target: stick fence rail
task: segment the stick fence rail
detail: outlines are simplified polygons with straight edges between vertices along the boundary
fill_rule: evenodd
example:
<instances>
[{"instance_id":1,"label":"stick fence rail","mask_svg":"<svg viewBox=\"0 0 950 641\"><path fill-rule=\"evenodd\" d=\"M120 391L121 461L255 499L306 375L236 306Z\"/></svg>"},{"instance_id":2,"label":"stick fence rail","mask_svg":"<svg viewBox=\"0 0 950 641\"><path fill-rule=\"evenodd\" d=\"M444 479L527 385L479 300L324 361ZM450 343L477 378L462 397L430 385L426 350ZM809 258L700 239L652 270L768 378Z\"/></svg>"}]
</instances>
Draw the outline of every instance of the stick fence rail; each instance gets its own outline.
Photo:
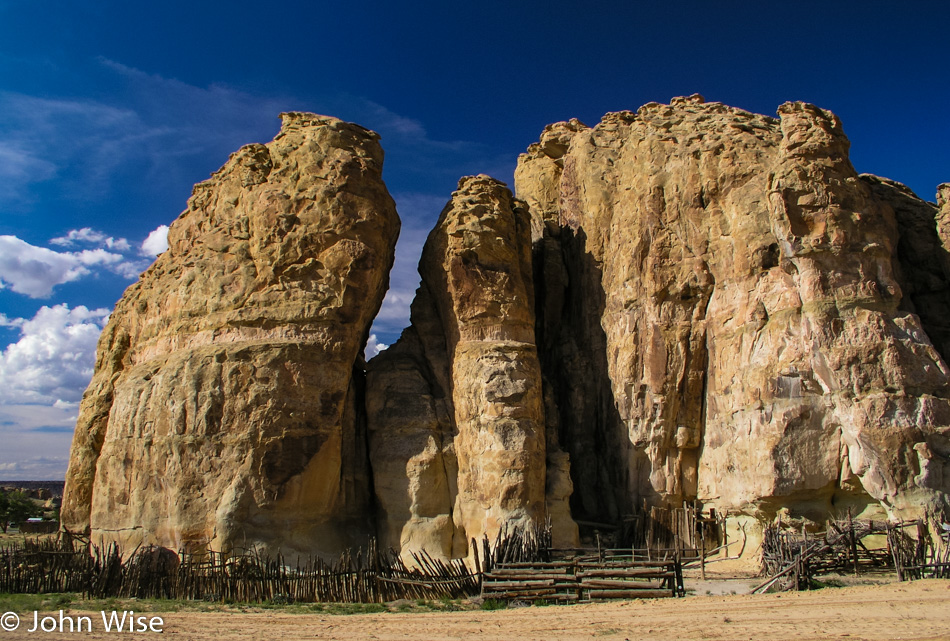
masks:
<instances>
[{"instance_id":1,"label":"stick fence rail","mask_svg":"<svg viewBox=\"0 0 950 641\"><path fill-rule=\"evenodd\" d=\"M602 599L659 598L685 595L681 564L678 558L668 561L633 561L629 559L587 560L577 558L562 561L503 563L497 564L492 572L484 573L482 585L482 597L509 600L536 601L540 600L562 603Z\"/></svg>"},{"instance_id":2,"label":"stick fence rail","mask_svg":"<svg viewBox=\"0 0 950 641\"><path fill-rule=\"evenodd\" d=\"M475 568L471 570L462 558L446 562L422 552L413 554L413 564L407 565L393 549L383 553L372 540L366 550L347 551L333 564L320 559L291 559L253 554L230 556L214 552L195 555L151 547L139 549L124 557L115 544L105 550L67 538L29 541L24 545L0 548L0 593L47 593L78 592L89 598L123 597L242 602L351 602L380 603L403 599L457 598L480 595L498 599L535 600L544 596L559 602L597 599L672 596L684 594L680 559L635 560L628 549L625 557L611 550L561 551L551 549L550 526L534 530L501 531L493 545L485 536L480 545L473 539L471 543ZM570 559L555 560L554 555L570 554Z\"/></svg>"},{"instance_id":3,"label":"stick fence rail","mask_svg":"<svg viewBox=\"0 0 950 641\"><path fill-rule=\"evenodd\" d=\"M462 558L444 562L423 552L413 554L409 565L393 550L381 551L373 539L364 550L346 551L334 562L257 554L227 555L215 552L191 554L160 548L142 548L124 556L115 544L105 550L66 536L0 548L0 593L80 593L89 598L123 597L245 602L351 602L380 603L403 599L459 598L480 595L492 599L558 602L684 596L682 561L699 558L700 564L713 544L721 542L721 517L707 517L686 506L665 512L654 511L636 524L634 542L649 543L644 548L605 549L598 535L596 549L553 550L550 523L538 529L501 531L494 542L470 540L472 568ZM950 525L935 517L896 523L854 520L831 521L822 535L790 532L769 525L763 539L763 560L769 579L755 590L809 588L815 575L893 567L901 580L931 577L950 578ZM865 543L874 534L886 539L886 549Z\"/></svg>"},{"instance_id":4,"label":"stick fence rail","mask_svg":"<svg viewBox=\"0 0 950 641\"><path fill-rule=\"evenodd\" d=\"M79 592L90 598L124 597L247 602L384 602L407 598L418 599L457 598L479 593L480 575L469 570L462 559L446 562L436 559L423 552L413 555L416 567L408 567L393 550L382 554L372 540L366 551L344 552L336 563L328 563L320 559L297 560L294 566L280 554L275 558L254 554L231 556L210 552L201 555L177 554L162 548L144 548L124 558L115 545L104 551L93 546L74 548L71 543L49 540L0 549L0 593L40 593Z\"/></svg>"},{"instance_id":5,"label":"stick fence rail","mask_svg":"<svg viewBox=\"0 0 950 641\"><path fill-rule=\"evenodd\" d=\"M847 519L828 520L825 532L810 534L804 529L799 532L782 529L780 524L765 527L762 546L764 571L770 577L752 591L761 592L769 589L804 590L811 588L814 578L832 573L857 575L871 571L895 570L900 581L927 577L938 578L950 578L950 528L942 518L929 514L921 519L894 522L853 519L849 512ZM875 537L886 542L886 546L875 545L868 537Z\"/></svg>"}]
</instances>

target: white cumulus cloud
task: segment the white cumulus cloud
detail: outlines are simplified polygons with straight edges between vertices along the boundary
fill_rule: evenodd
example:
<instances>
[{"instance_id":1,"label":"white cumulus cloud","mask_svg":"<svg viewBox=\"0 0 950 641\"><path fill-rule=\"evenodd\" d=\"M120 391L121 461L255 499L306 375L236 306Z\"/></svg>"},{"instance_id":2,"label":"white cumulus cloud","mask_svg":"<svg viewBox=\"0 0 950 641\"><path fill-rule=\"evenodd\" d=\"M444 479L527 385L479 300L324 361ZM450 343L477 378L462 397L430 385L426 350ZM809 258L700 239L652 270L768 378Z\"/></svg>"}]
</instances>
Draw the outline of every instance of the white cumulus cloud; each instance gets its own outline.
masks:
<instances>
[{"instance_id":1,"label":"white cumulus cloud","mask_svg":"<svg viewBox=\"0 0 950 641\"><path fill-rule=\"evenodd\" d=\"M389 345L383 343L378 341L376 334L371 334L368 339L364 352L364 357L367 361L372 358L382 351L388 349Z\"/></svg>"},{"instance_id":2,"label":"white cumulus cloud","mask_svg":"<svg viewBox=\"0 0 950 641\"><path fill-rule=\"evenodd\" d=\"M20 328L20 339L0 352L0 403L37 403L53 406L59 409L71 409L80 398L93 373L96 344L110 312L105 308L91 310L82 305L71 309L65 303L49 307L41 307L32 319L17 319L10 323Z\"/></svg>"},{"instance_id":3,"label":"white cumulus cloud","mask_svg":"<svg viewBox=\"0 0 950 641\"><path fill-rule=\"evenodd\" d=\"M13 327L17 326L23 322L22 319L12 319L8 318L4 313L0 313L0 327Z\"/></svg>"},{"instance_id":4,"label":"white cumulus cloud","mask_svg":"<svg viewBox=\"0 0 950 641\"><path fill-rule=\"evenodd\" d=\"M68 247L80 244L100 245L94 249L83 249L79 251L61 251L35 246L15 236L5 235L0 237L0 290L8 287L13 291L34 298L49 298L56 286L77 280L94 272L94 268L103 269L128 279L134 279L149 266L152 260L143 260L141 256L153 257L167 248L167 226L163 225L148 235L138 252L132 252L132 247L127 239L114 237L90 228L69 231L66 235L51 239L51 244Z\"/></svg>"},{"instance_id":5,"label":"white cumulus cloud","mask_svg":"<svg viewBox=\"0 0 950 641\"><path fill-rule=\"evenodd\" d=\"M78 252L57 252L53 250L32 245L14 236L4 235L0 237L0 287L9 286L13 291L34 298L45 298L50 296L55 286L75 280L90 273L89 267L97 265L107 265L121 263L123 256L103 249L85 250Z\"/></svg>"},{"instance_id":6,"label":"white cumulus cloud","mask_svg":"<svg viewBox=\"0 0 950 641\"><path fill-rule=\"evenodd\" d=\"M152 231L141 245L140 254L147 256L156 256L168 250L168 235L169 227L166 225L161 225Z\"/></svg>"},{"instance_id":7,"label":"white cumulus cloud","mask_svg":"<svg viewBox=\"0 0 950 641\"><path fill-rule=\"evenodd\" d=\"M123 238L115 238L97 230L87 227L76 230L71 230L64 236L51 239L50 243L61 246L73 246L80 243L84 243L96 245L104 248L121 252L125 252L129 251L131 247L127 239Z\"/></svg>"}]
</instances>

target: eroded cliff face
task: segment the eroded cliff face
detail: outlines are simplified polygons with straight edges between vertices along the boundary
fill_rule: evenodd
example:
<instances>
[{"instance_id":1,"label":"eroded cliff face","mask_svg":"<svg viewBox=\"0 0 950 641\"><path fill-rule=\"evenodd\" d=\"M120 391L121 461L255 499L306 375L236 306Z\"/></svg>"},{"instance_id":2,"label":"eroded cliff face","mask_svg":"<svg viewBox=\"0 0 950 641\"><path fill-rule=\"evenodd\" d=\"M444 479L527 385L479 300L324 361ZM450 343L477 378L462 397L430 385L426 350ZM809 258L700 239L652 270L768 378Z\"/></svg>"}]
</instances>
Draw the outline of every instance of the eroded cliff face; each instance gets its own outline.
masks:
<instances>
[{"instance_id":1,"label":"eroded cliff face","mask_svg":"<svg viewBox=\"0 0 950 641\"><path fill-rule=\"evenodd\" d=\"M571 493L564 455L552 444L549 467L542 381L535 340L534 293L528 213L503 184L485 176L463 178L425 244L419 268L423 280L412 306L412 325L394 345L369 363L367 405L371 455L383 542L407 550L423 548L442 557L468 555L470 540L487 534L492 540L501 528L542 523L548 512L558 514L559 535L572 541L577 537L564 500Z\"/></svg>"},{"instance_id":2,"label":"eroded cliff face","mask_svg":"<svg viewBox=\"0 0 950 641\"><path fill-rule=\"evenodd\" d=\"M244 146L209 180L196 186L188 208L169 228L169 248L120 300L99 342L95 376L82 401L70 462L62 511L64 527L75 533L90 533L94 541L118 541L126 550L143 543L190 550L252 548L331 555L374 532L362 405L362 345L387 288L399 226L395 207L381 179L383 155L375 134L356 125L313 114L286 113L281 131L271 143Z\"/></svg>"},{"instance_id":3,"label":"eroded cliff face","mask_svg":"<svg viewBox=\"0 0 950 641\"><path fill-rule=\"evenodd\" d=\"M372 132L335 119L300 113L283 114L283 129L271 144L246 146L196 192L169 233L170 249L124 294L100 340L96 372L81 406L64 496L63 526L101 542L197 550L266 549L329 556L378 534L382 545L444 558L469 556L471 539L551 519L555 547L576 546L579 521L619 525L643 503L676 504L688 499L763 523L782 510L819 520L851 508L855 514L911 516L929 507L947 507L950 484L950 184L940 185L936 206L890 180L856 173L847 158L849 144L835 115L803 102L783 104L776 120L692 97L608 115L593 129L575 120L551 125L518 161L515 198L504 184L485 176L463 177L424 246L410 326L393 346L364 366L360 353L387 286L399 221L381 178L382 152Z\"/></svg>"},{"instance_id":4,"label":"eroded cliff face","mask_svg":"<svg viewBox=\"0 0 950 641\"><path fill-rule=\"evenodd\" d=\"M896 274L902 293L900 309L917 314L928 337L946 362L950 356L950 253L939 228L939 207L918 197L904 185L881 177L865 174L860 179L870 187L877 200L893 210L897 226L897 240L895 244Z\"/></svg>"},{"instance_id":5,"label":"eroded cliff face","mask_svg":"<svg viewBox=\"0 0 950 641\"><path fill-rule=\"evenodd\" d=\"M614 520L642 500L665 503L697 498L711 506L768 518L784 506L816 518L851 507L905 514L947 503L950 420L948 368L908 305L900 285L899 231L907 226L878 192L887 184L859 178L847 158L849 144L835 115L805 103L786 103L776 120L693 97L608 115L593 129L575 121L550 126L519 160L515 191L529 206L540 268L541 360L556 389L562 443L571 455L574 518ZM942 271L915 304L935 311L948 281ZM928 317L918 310L927 325L942 326L939 310Z\"/></svg>"}]
</instances>

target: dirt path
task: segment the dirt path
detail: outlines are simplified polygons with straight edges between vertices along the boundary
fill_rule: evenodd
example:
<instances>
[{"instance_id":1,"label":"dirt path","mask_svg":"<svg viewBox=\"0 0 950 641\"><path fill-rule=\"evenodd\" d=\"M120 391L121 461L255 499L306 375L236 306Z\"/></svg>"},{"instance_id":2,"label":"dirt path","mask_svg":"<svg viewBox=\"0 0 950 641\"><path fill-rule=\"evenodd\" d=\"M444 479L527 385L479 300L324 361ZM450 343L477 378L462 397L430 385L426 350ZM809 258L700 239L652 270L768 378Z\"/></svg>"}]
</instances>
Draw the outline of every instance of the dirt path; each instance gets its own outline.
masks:
<instances>
[{"instance_id":1,"label":"dirt path","mask_svg":"<svg viewBox=\"0 0 950 641\"><path fill-rule=\"evenodd\" d=\"M804 641L812 639L950 639L950 580L927 580L908 583L834 588L811 592L762 595L705 596L633 602L603 603L565 607L537 607L498 611L337 616L275 612L231 613L163 613L165 635L103 632L100 613L93 613L93 632L65 634L24 631L33 623L25 618L18 632L0 632L0 639L158 639L233 641L318 639L352 641L366 639L385 641L457 640L554 641L583 639L626 640L785 640Z\"/></svg>"}]
</instances>

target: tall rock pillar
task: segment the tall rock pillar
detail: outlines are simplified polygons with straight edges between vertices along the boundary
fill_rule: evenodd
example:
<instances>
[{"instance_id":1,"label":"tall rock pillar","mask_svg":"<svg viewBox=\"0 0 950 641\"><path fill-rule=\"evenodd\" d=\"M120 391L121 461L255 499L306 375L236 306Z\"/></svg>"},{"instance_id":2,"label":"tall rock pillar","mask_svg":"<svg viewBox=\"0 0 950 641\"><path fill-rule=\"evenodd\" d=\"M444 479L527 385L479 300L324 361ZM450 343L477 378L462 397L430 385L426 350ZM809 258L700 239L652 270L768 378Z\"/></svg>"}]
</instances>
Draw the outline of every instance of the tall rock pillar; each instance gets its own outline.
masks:
<instances>
[{"instance_id":1,"label":"tall rock pillar","mask_svg":"<svg viewBox=\"0 0 950 641\"><path fill-rule=\"evenodd\" d=\"M285 113L281 130L272 143L245 146L207 181L196 186L187 210L170 226L169 248L122 297L100 339L95 374L82 402L68 470L62 515L65 529L104 542L117 541L128 550L142 543L196 551L258 548L330 555L373 533L365 427L357 414L362 405L361 351L388 284L400 222L381 177L383 155L375 133L337 119L303 113Z\"/></svg>"},{"instance_id":2,"label":"tall rock pillar","mask_svg":"<svg viewBox=\"0 0 950 641\"><path fill-rule=\"evenodd\" d=\"M493 538L503 527L542 523L548 511L546 439L541 373L535 341L534 289L528 213L503 184L486 176L463 177L425 245L420 263L422 284L412 307L412 325L397 343L369 364L368 417L377 496L390 545L398 543L405 549L417 546L445 556L467 554L467 541L486 534ZM566 529L575 532L564 501L550 501L556 510L563 503ZM409 415L404 409L409 406L419 406ZM402 452L394 464L392 452ZM379 471L391 468L391 474L381 475ZM555 491L564 493L563 482Z\"/></svg>"}]
</instances>

